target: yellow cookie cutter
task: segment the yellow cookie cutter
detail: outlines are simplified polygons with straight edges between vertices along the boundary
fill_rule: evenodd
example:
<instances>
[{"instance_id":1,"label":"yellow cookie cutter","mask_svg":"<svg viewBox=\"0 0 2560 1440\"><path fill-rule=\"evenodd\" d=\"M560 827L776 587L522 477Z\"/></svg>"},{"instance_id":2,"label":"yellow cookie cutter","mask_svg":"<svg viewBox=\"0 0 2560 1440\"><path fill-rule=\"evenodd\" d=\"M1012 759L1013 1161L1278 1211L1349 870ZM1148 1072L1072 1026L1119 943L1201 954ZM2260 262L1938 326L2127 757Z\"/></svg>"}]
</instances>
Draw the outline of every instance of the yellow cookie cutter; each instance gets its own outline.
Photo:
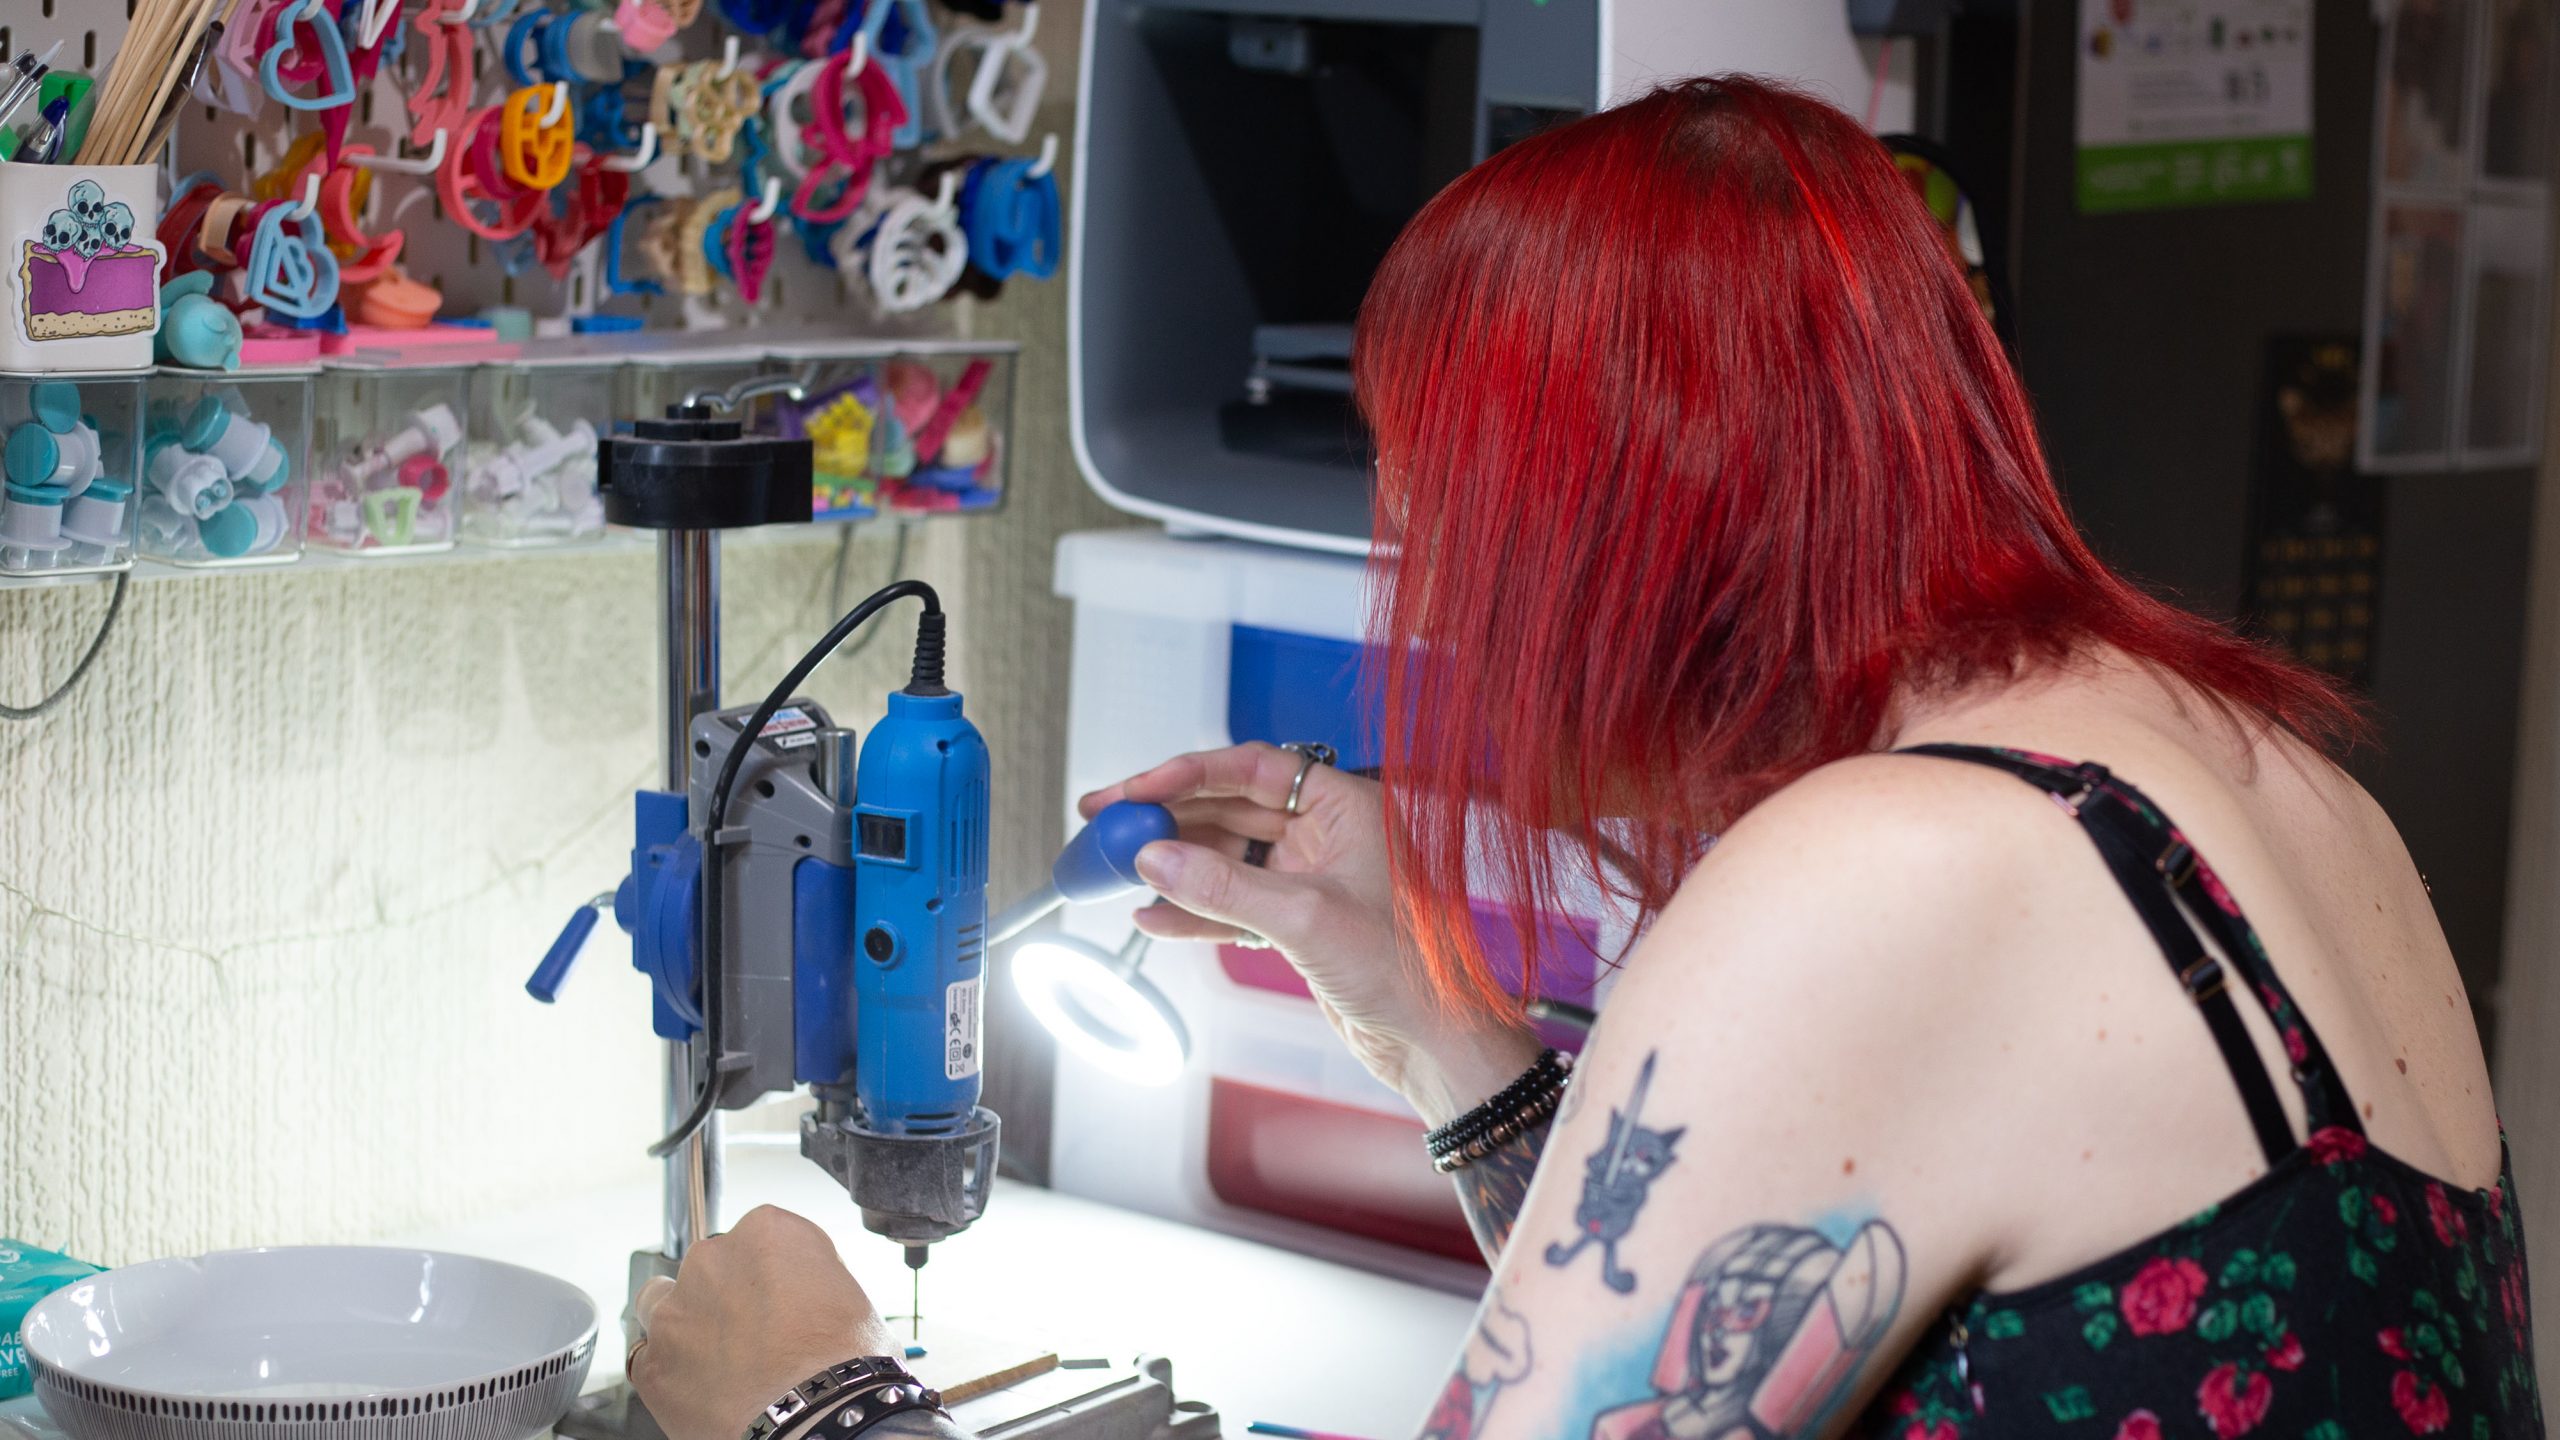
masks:
<instances>
[{"instance_id":1,"label":"yellow cookie cutter","mask_svg":"<svg viewBox=\"0 0 2560 1440\"><path fill-rule=\"evenodd\" d=\"M569 118L568 88L565 82L520 88L510 93L501 110L500 149L504 172L517 184L546 191L559 185L569 174L575 144L574 127Z\"/></svg>"}]
</instances>

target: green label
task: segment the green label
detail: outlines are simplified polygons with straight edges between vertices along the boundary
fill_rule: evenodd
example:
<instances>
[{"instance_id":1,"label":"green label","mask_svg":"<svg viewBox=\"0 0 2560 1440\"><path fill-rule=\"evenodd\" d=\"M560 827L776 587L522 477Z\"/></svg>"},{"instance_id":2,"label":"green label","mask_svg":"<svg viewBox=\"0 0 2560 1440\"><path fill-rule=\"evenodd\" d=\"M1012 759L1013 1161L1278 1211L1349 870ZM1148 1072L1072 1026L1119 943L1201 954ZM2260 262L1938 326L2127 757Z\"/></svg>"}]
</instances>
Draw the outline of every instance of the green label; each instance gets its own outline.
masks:
<instances>
[{"instance_id":1,"label":"green label","mask_svg":"<svg viewBox=\"0 0 2560 1440\"><path fill-rule=\"evenodd\" d=\"M2078 151L2077 178L2078 207L2085 214L2306 198L2312 195L2311 142L2307 134L2092 147Z\"/></svg>"}]
</instances>

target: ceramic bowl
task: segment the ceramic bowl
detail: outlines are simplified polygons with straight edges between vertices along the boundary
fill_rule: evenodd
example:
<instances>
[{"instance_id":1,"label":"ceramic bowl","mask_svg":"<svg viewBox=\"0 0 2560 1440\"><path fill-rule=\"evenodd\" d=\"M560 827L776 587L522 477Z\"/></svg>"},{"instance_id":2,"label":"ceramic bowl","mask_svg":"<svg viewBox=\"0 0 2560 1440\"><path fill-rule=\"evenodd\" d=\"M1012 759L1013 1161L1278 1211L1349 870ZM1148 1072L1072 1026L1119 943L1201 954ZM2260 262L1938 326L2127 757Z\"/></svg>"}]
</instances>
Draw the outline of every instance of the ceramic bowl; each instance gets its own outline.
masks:
<instances>
[{"instance_id":1,"label":"ceramic bowl","mask_svg":"<svg viewBox=\"0 0 2560 1440\"><path fill-rule=\"evenodd\" d=\"M22 1332L38 1395L50 1415L78 1440L522 1440L548 1429L580 1392L598 1334L596 1308L576 1286L528 1269L473 1257L389 1248L307 1247L220 1252L199 1258L154 1261L106 1272L54 1293L29 1312Z\"/></svg>"}]
</instances>

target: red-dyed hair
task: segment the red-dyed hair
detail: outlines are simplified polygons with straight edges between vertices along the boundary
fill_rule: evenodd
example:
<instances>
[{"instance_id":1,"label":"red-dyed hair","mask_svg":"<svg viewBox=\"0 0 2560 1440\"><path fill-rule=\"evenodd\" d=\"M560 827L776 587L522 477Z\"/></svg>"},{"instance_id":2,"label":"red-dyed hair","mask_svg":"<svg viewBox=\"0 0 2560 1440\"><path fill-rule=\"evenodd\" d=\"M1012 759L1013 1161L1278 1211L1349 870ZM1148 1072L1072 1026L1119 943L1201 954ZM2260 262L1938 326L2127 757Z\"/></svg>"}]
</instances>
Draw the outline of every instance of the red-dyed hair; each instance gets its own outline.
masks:
<instances>
[{"instance_id":1,"label":"red-dyed hair","mask_svg":"<svg viewBox=\"0 0 2560 1440\"><path fill-rule=\"evenodd\" d=\"M1508 147L1459 178L1415 216L1381 265L1360 313L1352 368L1379 462L1376 637L1384 659L1386 785L1398 896L1435 981L1451 999L1506 1003L1467 915L1469 881L1517 906L1528 953L1536 908L1557 909L1562 866L1586 866L1649 919L1668 901L1710 835L1793 778L1876 745L1897 689L1950 687L2108 645L2194 687L2240 721L2284 727L2333 752L2361 736L2359 712L2314 672L2139 590L2101 563L2075 531L2041 453L2028 400L1936 225L1878 142L1838 109L1755 78L1692 79Z\"/></svg>"}]
</instances>

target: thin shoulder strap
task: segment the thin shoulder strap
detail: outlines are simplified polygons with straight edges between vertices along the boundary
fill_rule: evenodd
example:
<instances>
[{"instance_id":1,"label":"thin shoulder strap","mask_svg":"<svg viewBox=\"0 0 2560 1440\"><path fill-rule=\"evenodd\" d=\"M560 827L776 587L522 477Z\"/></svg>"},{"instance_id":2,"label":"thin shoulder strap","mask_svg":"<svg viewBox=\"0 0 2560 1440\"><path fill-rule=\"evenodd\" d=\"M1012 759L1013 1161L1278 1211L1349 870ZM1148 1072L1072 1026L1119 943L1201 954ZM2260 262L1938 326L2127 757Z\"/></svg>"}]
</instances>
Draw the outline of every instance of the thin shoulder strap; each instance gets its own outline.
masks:
<instances>
[{"instance_id":1,"label":"thin shoulder strap","mask_svg":"<svg viewBox=\"0 0 2560 1440\"><path fill-rule=\"evenodd\" d=\"M2352 1106L2307 1021L2299 1016L2254 934L2202 859L2147 798L2100 766L1980 746L1927 745L1902 752L1970 762L2005 771L2041 789L2082 826L2197 1009L2223 1058L2263 1152L2271 1166L2297 1148L2270 1076L2231 1001L2225 965L2206 950L2195 928L2199 919L2284 1035L2312 1130L2340 1124L2359 1131Z\"/></svg>"}]
</instances>

